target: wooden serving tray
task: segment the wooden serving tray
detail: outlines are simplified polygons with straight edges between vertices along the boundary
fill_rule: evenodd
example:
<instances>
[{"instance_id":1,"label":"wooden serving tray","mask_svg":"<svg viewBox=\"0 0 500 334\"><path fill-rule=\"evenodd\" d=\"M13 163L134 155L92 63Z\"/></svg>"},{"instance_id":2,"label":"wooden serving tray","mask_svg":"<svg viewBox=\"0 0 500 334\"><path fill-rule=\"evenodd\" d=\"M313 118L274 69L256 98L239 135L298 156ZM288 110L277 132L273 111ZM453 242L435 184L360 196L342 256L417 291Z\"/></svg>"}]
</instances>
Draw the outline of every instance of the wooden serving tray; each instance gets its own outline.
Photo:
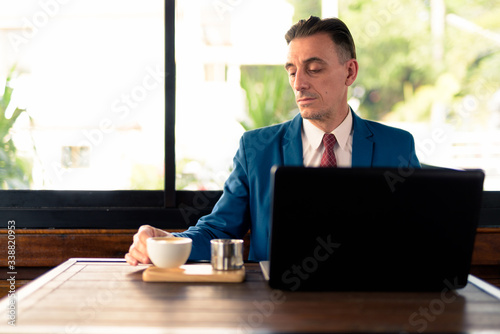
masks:
<instances>
[{"instance_id":1,"label":"wooden serving tray","mask_svg":"<svg viewBox=\"0 0 500 334\"><path fill-rule=\"evenodd\" d=\"M215 282L238 283L244 281L245 277L245 268L237 270L218 271L213 269L211 264L187 264L189 265L184 265L178 268L160 268L153 266L147 268L142 274L143 281L150 282Z\"/></svg>"}]
</instances>

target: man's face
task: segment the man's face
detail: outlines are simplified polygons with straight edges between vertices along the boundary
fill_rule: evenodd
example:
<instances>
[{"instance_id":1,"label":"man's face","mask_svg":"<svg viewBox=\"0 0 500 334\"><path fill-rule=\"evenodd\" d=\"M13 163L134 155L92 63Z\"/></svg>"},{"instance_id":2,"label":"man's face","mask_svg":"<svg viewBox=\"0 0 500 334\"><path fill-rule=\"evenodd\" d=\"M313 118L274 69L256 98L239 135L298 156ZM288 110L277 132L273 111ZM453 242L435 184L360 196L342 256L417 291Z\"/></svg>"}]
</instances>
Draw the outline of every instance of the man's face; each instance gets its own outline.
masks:
<instances>
[{"instance_id":1,"label":"man's face","mask_svg":"<svg viewBox=\"0 0 500 334\"><path fill-rule=\"evenodd\" d=\"M336 122L340 118L344 118L348 110L347 103L347 90L356 78L358 65L355 59L351 59L344 64L340 63L336 50L336 46L327 33L319 33L311 36L293 39L290 43L285 67L288 73L290 84L294 91L297 104L303 118L323 122Z\"/></svg>"}]
</instances>

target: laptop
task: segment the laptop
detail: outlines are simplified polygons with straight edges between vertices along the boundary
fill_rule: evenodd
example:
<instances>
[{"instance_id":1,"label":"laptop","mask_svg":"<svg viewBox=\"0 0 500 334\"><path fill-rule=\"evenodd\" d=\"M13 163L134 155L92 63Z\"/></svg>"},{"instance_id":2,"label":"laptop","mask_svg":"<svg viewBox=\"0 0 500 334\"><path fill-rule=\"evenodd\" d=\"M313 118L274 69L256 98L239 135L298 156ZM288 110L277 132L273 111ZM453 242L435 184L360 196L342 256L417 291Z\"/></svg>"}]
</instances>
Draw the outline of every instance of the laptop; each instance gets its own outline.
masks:
<instances>
[{"instance_id":1,"label":"laptop","mask_svg":"<svg viewBox=\"0 0 500 334\"><path fill-rule=\"evenodd\" d=\"M297 291L439 291L463 288L467 283L482 197L484 173L480 170L369 168L334 168L274 167L272 171L272 190L270 252L269 262L260 264L268 276L270 287L277 289Z\"/></svg>"}]
</instances>

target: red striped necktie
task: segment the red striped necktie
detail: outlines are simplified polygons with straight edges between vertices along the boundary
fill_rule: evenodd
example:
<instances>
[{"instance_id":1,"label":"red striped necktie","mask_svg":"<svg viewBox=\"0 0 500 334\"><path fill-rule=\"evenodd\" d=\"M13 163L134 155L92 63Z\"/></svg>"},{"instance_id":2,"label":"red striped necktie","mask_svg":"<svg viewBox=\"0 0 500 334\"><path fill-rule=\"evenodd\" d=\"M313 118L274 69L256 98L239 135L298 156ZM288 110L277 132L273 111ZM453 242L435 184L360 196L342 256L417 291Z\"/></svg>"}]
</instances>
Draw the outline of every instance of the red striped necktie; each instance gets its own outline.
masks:
<instances>
[{"instance_id":1,"label":"red striped necktie","mask_svg":"<svg viewBox=\"0 0 500 334\"><path fill-rule=\"evenodd\" d=\"M325 133L323 139L323 144L325 149L322 156L321 160L320 167L337 167L337 163L336 158L334 152L334 146L336 142L336 136L330 133Z\"/></svg>"}]
</instances>

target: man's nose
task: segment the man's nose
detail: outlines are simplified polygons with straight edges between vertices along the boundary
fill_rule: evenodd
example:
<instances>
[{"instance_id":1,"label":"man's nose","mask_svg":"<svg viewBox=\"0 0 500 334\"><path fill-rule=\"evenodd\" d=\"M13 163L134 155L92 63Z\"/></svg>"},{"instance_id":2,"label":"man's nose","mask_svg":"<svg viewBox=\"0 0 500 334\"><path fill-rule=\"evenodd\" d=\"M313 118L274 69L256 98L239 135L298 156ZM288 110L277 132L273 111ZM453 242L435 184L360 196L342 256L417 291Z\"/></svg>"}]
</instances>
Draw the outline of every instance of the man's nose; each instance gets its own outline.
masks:
<instances>
[{"instance_id":1,"label":"man's nose","mask_svg":"<svg viewBox=\"0 0 500 334\"><path fill-rule=\"evenodd\" d=\"M308 88L308 84L307 79L305 75L302 71L297 71L295 75L294 86L295 91L300 91L304 90Z\"/></svg>"}]
</instances>

